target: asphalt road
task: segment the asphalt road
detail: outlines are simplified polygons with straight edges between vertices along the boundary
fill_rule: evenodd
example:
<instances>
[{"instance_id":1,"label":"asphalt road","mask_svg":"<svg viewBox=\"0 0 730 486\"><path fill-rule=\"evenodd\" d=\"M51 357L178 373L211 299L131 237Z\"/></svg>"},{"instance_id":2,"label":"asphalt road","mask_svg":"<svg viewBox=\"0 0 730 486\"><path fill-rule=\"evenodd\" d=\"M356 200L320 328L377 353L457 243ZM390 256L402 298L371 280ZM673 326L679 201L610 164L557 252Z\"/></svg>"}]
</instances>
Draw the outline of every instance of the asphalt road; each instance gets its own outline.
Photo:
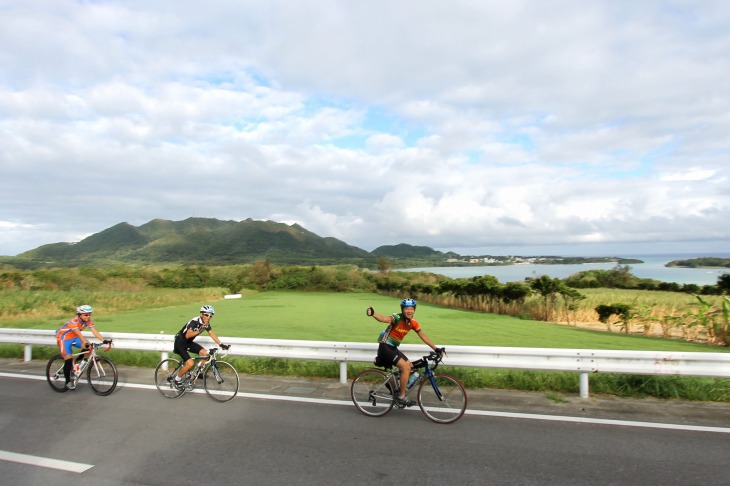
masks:
<instances>
[{"instance_id":1,"label":"asphalt road","mask_svg":"<svg viewBox=\"0 0 730 486\"><path fill-rule=\"evenodd\" d=\"M509 409L509 399L486 392L471 391L470 413L454 424L441 426L428 421L417 409L395 410L383 419L362 416L347 400L347 386L326 380L306 380L242 377L242 395L227 404L218 404L204 395L190 394L175 400L164 399L152 386L150 370L122 370L122 386L109 397L97 397L83 384L74 392L56 394L39 378L36 365L0 362L0 485L57 485L318 484L419 484L559 485L628 484L728 484L727 459L730 455L730 406L713 404L670 404L679 408L645 423L649 411L637 412L629 402L571 401L551 405L526 394L510 395L512 401L524 402ZM60 461L42 466L26 463L43 459ZM81 472L67 471L72 462L80 465ZM554 412L579 411L571 416ZM643 402L648 410L658 404Z\"/></svg>"}]
</instances>

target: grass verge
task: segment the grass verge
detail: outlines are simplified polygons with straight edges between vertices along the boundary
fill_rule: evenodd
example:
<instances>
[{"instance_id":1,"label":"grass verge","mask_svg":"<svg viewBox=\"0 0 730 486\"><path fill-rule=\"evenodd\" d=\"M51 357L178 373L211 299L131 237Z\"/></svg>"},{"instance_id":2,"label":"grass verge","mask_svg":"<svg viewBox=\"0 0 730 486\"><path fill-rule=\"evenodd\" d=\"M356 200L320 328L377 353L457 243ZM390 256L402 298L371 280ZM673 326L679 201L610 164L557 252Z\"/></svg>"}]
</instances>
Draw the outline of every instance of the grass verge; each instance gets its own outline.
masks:
<instances>
[{"instance_id":1,"label":"grass verge","mask_svg":"<svg viewBox=\"0 0 730 486\"><path fill-rule=\"evenodd\" d=\"M590 390L593 395L610 395L627 398L645 398L678 399L698 401L730 402L730 379L643 375L607 374L592 374L590 378ZM481 369L444 366L438 369L460 380L466 388L486 388L543 392L549 397L556 397L558 393L574 395L579 394L579 377L577 373L498 369ZM339 364L335 362L254 357L227 357L226 361L230 363L241 373L253 375L295 376L339 379ZM150 369L150 375L160 359L160 354L156 352L113 350L109 356L116 364ZM0 344L0 358L23 359L23 345ZM36 360L46 360L57 353L57 348L50 346L34 346L32 357ZM348 378L371 366L365 363L347 365Z\"/></svg>"}]
</instances>

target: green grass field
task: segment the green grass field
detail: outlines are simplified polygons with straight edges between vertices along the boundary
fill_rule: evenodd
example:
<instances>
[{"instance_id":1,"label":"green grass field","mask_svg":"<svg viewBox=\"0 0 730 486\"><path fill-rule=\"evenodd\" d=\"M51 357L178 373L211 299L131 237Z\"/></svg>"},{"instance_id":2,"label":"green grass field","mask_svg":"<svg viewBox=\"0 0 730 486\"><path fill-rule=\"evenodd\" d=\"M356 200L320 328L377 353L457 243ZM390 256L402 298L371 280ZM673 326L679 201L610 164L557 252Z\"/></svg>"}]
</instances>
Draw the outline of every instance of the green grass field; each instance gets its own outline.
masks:
<instances>
[{"instance_id":1,"label":"green grass field","mask_svg":"<svg viewBox=\"0 0 730 486\"><path fill-rule=\"evenodd\" d=\"M364 342L375 342L379 333L386 325L366 316L365 309L371 304L381 315L399 312L399 300L375 294L363 293L332 293L265 292L246 295L241 299L229 299L210 302L217 311L212 323L213 328L219 336L284 339ZM461 345L598 349L679 351L694 352L730 352L727 348L674 340L579 329L560 325L505 316L452 309L420 303L415 316L426 333L438 346ZM175 334L187 320L197 315L201 303L168 306L105 314L102 310L95 312L94 319L100 332L162 333ZM56 329L62 320L15 320L8 327L25 327L37 329ZM420 344L420 340L415 333L410 333L404 343Z\"/></svg>"},{"instance_id":2,"label":"green grass field","mask_svg":"<svg viewBox=\"0 0 730 486\"><path fill-rule=\"evenodd\" d=\"M213 304L217 313L212 322L213 328L225 343L225 337L259 338L353 342L375 342L384 325L365 315L365 309L371 304L381 315L399 312L399 300L368 293L251 292L242 298L166 306L156 305L138 310L108 313L97 307L94 317L99 332L121 332L174 335L189 318L196 317L201 304ZM458 310L420 303L415 316L426 333L438 346L463 345L589 349L643 350L689 352L730 352L727 348L683 341L587 330L505 316ZM627 396L647 396L701 400L730 401L730 380L655 376L603 375L591 376L591 392ZM550 392L578 393L578 374L563 372L535 372L515 370L460 369L445 367L469 387L488 387ZM244 373L338 377L337 363L309 362L263 358L231 358L237 368ZM138 366L155 366L160 354L127 351L112 351L116 363ZM40 319L36 317L2 322L5 327L44 329L56 329L63 319ZM0 348L1 356L22 356L21 346L7 345ZM34 358L42 359L56 352L55 348L34 350ZM422 344L415 333L410 333L404 342L410 344ZM348 366L350 376L368 365L363 363Z\"/></svg>"}]
</instances>

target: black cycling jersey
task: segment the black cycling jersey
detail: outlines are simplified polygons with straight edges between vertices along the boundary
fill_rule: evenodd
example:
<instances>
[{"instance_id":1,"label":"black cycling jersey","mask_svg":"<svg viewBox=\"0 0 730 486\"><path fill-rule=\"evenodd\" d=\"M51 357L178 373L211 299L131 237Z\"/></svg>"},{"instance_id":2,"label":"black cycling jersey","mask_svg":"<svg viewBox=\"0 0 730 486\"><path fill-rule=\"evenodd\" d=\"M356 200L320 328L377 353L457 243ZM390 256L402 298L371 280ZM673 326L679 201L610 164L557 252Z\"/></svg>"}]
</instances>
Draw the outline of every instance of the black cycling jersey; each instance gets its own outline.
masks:
<instances>
[{"instance_id":1,"label":"black cycling jersey","mask_svg":"<svg viewBox=\"0 0 730 486\"><path fill-rule=\"evenodd\" d=\"M197 332L201 332L204 330L209 332L212 329L209 322L207 325L202 322L200 317L195 317L186 323L180 331L175 335L176 339L181 338L189 343L193 341L197 335L191 338L187 338L185 337L188 330L192 330Z\"/></svg>"}]
</instances>

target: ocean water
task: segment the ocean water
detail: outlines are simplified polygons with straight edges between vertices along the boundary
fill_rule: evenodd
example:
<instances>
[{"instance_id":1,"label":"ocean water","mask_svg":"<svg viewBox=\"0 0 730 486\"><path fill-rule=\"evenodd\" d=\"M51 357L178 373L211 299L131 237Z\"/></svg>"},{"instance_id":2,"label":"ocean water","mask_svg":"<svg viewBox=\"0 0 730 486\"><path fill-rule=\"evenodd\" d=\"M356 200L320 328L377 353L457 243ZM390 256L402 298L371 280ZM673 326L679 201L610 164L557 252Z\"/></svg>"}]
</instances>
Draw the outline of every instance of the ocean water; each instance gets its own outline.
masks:
<instances>
[{"instance_id":1,"label":"ocean water","mask_svg":"<svg viewBox=\"0 0 730 486\"><path fill-rule=\"evenodd\" d=\"M421 271L444 275L453 278L468 278L476 276L491 275L497 278L501 283L523 281L528 277L535 278L543 275L563 279L579 272L594 269L610 270L615 267L616 263L592 263L590 264L559 264L555 265L535 264L500 266L437 267L431 267L404 269L402 271ZM640 264L629 264L631 274L640 278L648 278L661 281L682 284L715 285L719 276L724 273L730 273L730 269L704 268L699 269L670 267L665 266L669 261L706 257L730 258L730 253L700 254L685 254L625 255L614 255L618 257L639 259L645 262Z\"/></svg>"}]
</instances>

